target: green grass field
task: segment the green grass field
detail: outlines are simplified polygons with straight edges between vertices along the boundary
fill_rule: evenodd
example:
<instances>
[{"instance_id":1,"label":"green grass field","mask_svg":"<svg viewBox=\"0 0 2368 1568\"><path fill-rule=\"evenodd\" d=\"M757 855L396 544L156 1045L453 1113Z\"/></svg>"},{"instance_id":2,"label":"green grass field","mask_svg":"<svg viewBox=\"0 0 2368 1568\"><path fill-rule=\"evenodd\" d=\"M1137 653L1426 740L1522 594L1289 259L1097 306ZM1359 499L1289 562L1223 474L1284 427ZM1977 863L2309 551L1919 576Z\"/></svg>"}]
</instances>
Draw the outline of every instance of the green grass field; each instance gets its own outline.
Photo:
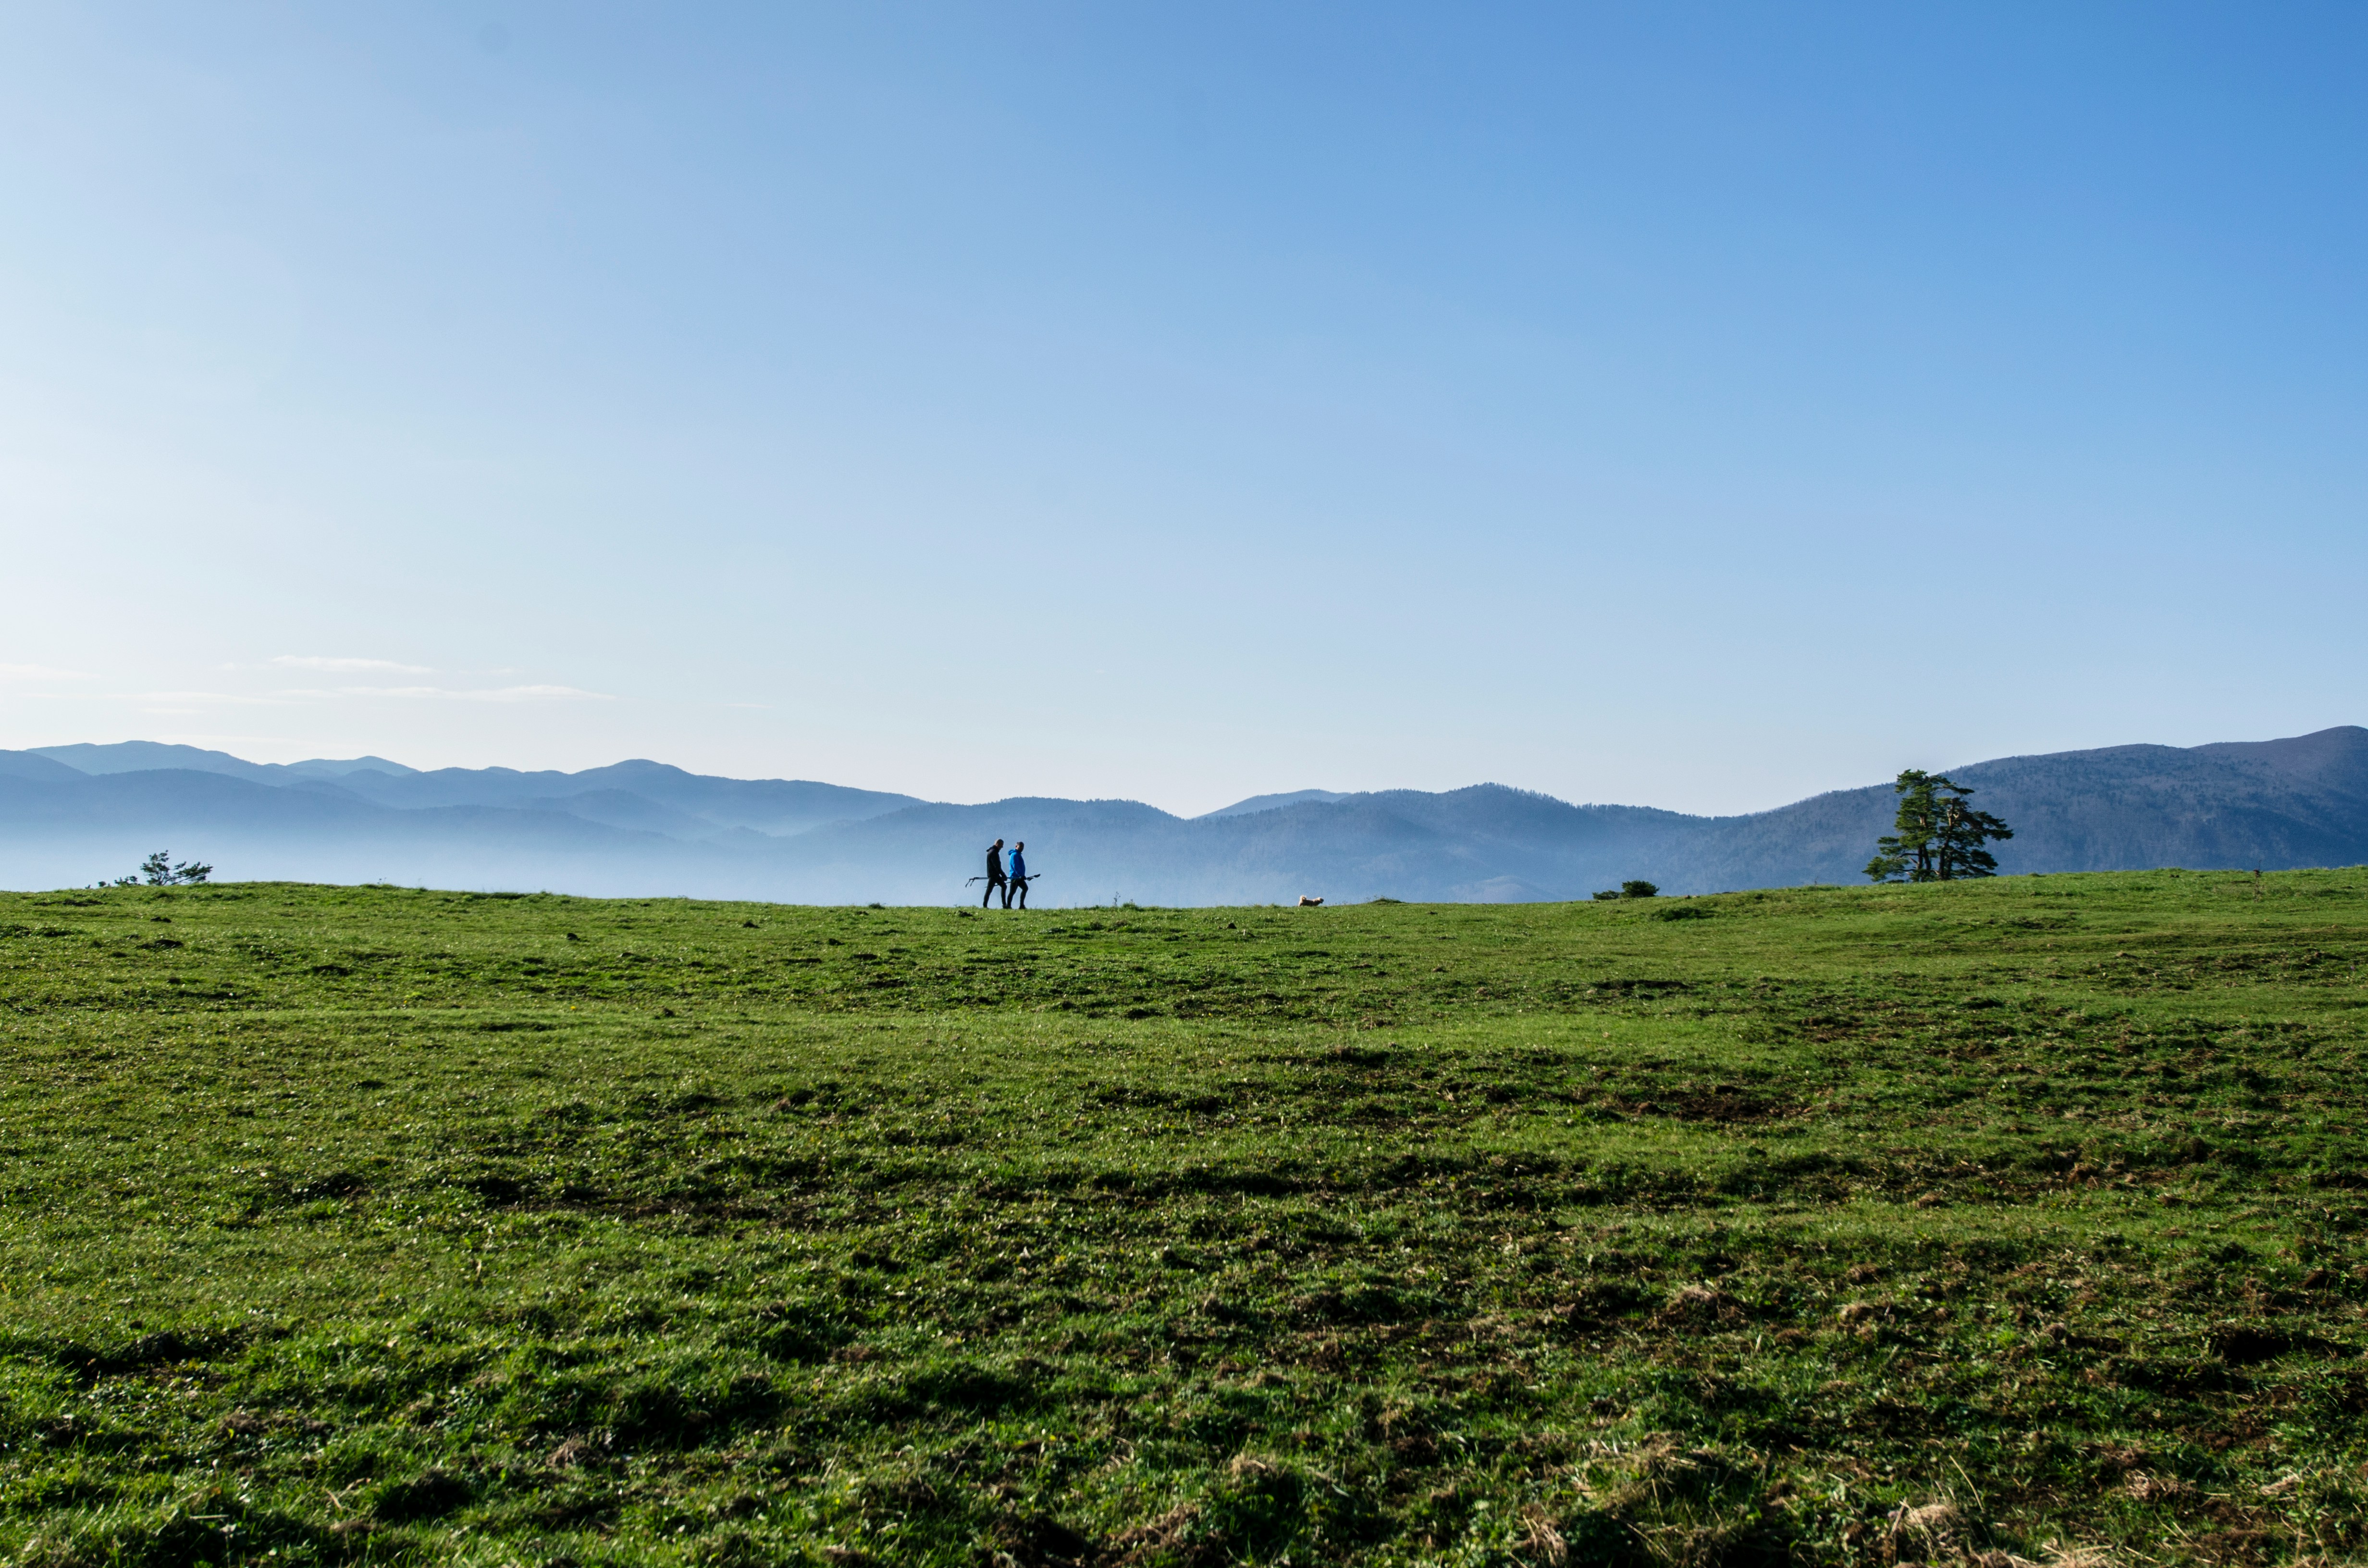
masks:
<instances>
[{"instance_id":1,"label":"green grass field","mask_svg":"<svg viewBox=\"0 0 2368 1568\"><path fill-rule=\"evenodd\" d=\"M257 885L0 896L0 1559L13 1564L367 1562L1059 1564L2362 1561L2368 1553L2368 1261L2361 1246L2368 869L2250 877L2166 871L1570 905L1002 912L834 909Z\"/></svg>"}]
</instances>

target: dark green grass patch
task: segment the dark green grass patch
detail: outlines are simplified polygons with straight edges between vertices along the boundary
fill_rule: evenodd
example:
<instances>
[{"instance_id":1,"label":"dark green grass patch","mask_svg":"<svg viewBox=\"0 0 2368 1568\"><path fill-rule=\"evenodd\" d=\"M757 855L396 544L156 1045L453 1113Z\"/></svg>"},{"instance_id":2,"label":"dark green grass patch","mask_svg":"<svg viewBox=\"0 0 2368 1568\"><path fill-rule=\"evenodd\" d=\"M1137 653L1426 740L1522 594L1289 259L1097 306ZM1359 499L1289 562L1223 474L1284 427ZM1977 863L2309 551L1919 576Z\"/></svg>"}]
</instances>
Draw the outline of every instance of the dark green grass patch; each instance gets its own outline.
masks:
<instances>
[{"instance_id":1,"label":"dark green grass patch","mask_svg":"<svg viewBox=\"0 0 2368 1568\"><path fill-rule=\"evenodd\" d=\"M2366 872L2245 878L2171 872L1546 906L998 912L841 910L250 885L0 897L0 1551L22 1563L365 1562L988 1563L1934 1562L2113 1550L2160 1562L2352 1561L2368 1550L2368 1265L2360 1249Z\"/></svg>"}]
</instances>

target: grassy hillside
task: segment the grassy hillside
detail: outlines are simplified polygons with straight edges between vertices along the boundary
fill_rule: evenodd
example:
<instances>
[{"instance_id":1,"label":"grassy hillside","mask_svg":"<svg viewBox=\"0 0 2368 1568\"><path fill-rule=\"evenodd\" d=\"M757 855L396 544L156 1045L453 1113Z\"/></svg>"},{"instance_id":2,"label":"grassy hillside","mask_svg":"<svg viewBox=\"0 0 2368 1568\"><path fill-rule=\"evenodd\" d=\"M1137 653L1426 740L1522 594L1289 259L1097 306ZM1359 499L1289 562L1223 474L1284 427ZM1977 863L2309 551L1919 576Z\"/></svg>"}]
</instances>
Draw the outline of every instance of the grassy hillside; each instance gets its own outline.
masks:
<instances>
[{"instance_id":1,"label":"grassy hillside","mask_svg":"<svg viewBox=\"0 0 2368 1568\"><path fill-rule=\"evenodd\" d=\"M518 898L273 885L0 896L0 1554L11 1562L1482 1563L1964 1561L2134 1547L2149 1562L2358 1562L2368 1549L2368 1274L2360 1229L2368 870L2272 875L2098 875L1597 905L977 913Z\"/></svg>"}]
</instances>

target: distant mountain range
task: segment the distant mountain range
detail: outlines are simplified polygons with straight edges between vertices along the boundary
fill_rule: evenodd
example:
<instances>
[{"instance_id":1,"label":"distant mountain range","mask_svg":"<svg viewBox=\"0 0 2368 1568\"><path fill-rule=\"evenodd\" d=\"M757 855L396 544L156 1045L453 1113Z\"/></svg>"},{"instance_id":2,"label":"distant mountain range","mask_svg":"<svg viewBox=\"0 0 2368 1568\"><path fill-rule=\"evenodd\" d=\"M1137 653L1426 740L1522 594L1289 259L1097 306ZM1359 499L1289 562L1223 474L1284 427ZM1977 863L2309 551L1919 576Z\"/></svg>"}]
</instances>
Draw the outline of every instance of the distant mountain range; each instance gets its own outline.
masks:
<instances>
[{"instance_id":1,"label":"distant mountain range","mask_svg":"<svg viewBox=\"0 0 2368 1568\"><path fill-rule=\"evenodd\" d=\"M494 768L420 771L376 756L268 766L190 746L131 742L0 751L0 884L17 888L71 887L121 874L155 848L214 863L222 880L290 880L827 903L956 903L993 838L1027 840L1040 903L1258 903L1298 897L1508 902L1575 898L1638 877L1676 893L1857 880L1895 808L1888 783L1826 794L1748 816L1704 817L1640 807L1574 804L1492 783L1442 793L1298 791L1257 797L1190 820L1134 801L1021 798L966 806L806 781L724 779L643 760L568 774ZM1992 760L1951 770L2017 832L1998 852L2005 872L2149 868L2280 868L2368 863L2368 729L2347 725L2293 739L2183 747L2135 745Z\"/></svg>"}]
</instances>

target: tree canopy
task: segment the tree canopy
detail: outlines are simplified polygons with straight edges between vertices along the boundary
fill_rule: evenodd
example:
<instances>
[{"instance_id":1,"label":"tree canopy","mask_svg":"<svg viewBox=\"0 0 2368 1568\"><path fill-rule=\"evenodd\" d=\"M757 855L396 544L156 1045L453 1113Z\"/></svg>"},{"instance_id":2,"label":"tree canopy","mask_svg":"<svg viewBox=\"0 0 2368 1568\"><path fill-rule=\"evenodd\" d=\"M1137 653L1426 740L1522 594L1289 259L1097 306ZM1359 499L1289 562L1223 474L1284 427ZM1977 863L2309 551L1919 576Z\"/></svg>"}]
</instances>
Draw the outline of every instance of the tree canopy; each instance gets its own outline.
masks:
<instances>
[{"instance_id":1,"label":"tree canopy","mask_svg":"<svg viewBox=\"0 0 2368 1568\"><path fill-rule=\"evenodd\" d=\"M194 861L174 863L166 851L160 850L152 854L142 862L134 875L115 879L114 886L147 885L162 887L181 884L203 884L209 881L214 867Z\"/></svg>"},{"instance_id":2,"label":"tree canopy","mask_svg":"<svg viewBox=\"0 0 2368 1568\"><path fill-rule=\"evenodd\" d=\"M2012 838L2012 830L2000 819L1966 803L1975 791L1943 776L1908 768L1898 775L1894 787L1900 800L1893 834L1878 840L1877 852L1864 869L1871 881L1919 882L1993 876L1997 871L1997 860L1985 846L1987 842Z\"/></svg>"}]
</instances>

